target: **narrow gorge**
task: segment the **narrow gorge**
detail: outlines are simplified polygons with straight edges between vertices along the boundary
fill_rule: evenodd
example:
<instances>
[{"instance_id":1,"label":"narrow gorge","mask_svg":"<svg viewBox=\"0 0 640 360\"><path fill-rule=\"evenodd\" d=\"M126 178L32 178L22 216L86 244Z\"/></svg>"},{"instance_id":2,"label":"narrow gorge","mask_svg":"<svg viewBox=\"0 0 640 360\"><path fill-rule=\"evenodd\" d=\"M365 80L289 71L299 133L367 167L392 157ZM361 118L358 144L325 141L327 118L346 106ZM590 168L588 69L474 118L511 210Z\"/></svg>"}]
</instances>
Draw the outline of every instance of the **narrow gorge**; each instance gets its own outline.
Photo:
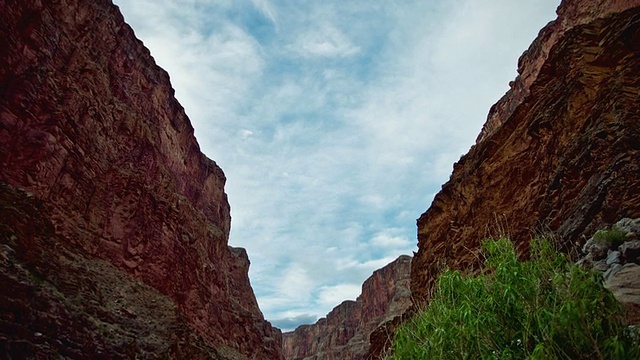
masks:
<instances>
[{"instance_id":1,"label":"narrow gorge","mask_svg":"<svg viewBox=\"0 0 640 360\"><path fill-rule=\"evenodd\" d=\"M110 0L0 0L0 359L119 359L142 358L191 359L263 359L286 360L383 359L397 326L427 304L437 276L446 268L474 271L480 267L480 243L488 237L508 234L523 255L534 235L551 234L566 252L579 252L596 231L626 218L640 219L640 0L563 0L557 10L557 19L545 26L518 61L518 76L510 85L510 89L492 108L474 146L453 166L453 173L417 221L418 251L411 257L404 254L366 279L359 298L338 304L326 317L284 334L264 319L249 280L249 256L244 249L228 246L231 218L223 170L200 151L191 122L176 99L167 73L159 66ZM639 322L640 296L626 298L630 322ZM625 294L625 285L618 283L614 291ZM604 270L627 263L611 261Z\"/></svg>"}]
</instances>

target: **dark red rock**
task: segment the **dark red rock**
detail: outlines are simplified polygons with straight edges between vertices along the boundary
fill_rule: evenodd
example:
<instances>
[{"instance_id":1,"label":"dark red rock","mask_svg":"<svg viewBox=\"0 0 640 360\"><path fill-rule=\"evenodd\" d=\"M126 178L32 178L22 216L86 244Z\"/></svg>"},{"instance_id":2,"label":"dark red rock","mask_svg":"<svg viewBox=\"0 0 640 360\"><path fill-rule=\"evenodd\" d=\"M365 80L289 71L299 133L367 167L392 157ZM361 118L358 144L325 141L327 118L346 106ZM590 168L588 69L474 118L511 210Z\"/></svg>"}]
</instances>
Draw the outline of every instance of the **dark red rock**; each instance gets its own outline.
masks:
<instances>
[{"instance_id":1,"label":"dark red rock","mask_svg":"<svg viewBox=\"0 0 640 360\"><path fill-rule=\"evenodd\" d=\"M377 328L400 317L411 305L411 295L409 287L409 281L411 257L404 255L382 268L377 270L363 283L361 295L354 301L346 301L334 308L326 317L319 320L316 324L299 326L295 331L283 334L283 351L286 359L294 360L308 359L341 360L370 358L370 336Z\"/></svg>"},{"instance_id":2,"label":"dark red rock","mask_svg":"<svg viewBox=\"0 0 640 360\"><path fill-rule=\"evenodd\" d=\"M185 319L173 300L106 261L81 253L65 246L65 239L55 232L48 206L25 191L19 191L5 184L0 184L0 283L0 354L2 358L25 359L126 359L138 357L146 358L189 359L233 359L238 353L207 341Z\"/></svg>"},{"instance_id":3,"label":"dark red rock","mask_svg":"<svg viewBox=\"0 0 640 360\"><path fill-rule=\"evenodd\" d=\"M21 189L41 203L50 229L45 233L49 240L32 240L28 222L12 223L6 215L12 207L2 207L2 227L13 235L3 237L4 244L17 253L30 255L14 259L29 273L33 264L42 264L45 275L58 270L46 270L46 264L65 266L48 257L57 253L40 251L41 241L50 242L82 261L105 261L127 281L139 281L171 301L178 311L180 327L194 329L195 335L211 347L241 353L249 357L275 359L281 358L281 334L262 317L248 279L249 262L245 250L230 248L227 244L230 225L230 213L224 186L226 180L221 168L201 153L184 110L174 97L167 73L159 68L113 4L106 0L68 0L62 1L0 0L0 181L9 189ZM46 298L51 307L74 293L57 287L63 285L46 277L64 296ZM120 310L129 318L144 319L138 305ZM37 282L24 288L39 294L43 288ZM87 269L80 267L68 272L83 278ZM12 337L13 346L21 341L31 343L35 339ZM93 339L98 335L89 328L85 339ZM15 317L16 326L32 327ZM5 268L9 278L19 276Z\"/></svg>"}]
</instances>

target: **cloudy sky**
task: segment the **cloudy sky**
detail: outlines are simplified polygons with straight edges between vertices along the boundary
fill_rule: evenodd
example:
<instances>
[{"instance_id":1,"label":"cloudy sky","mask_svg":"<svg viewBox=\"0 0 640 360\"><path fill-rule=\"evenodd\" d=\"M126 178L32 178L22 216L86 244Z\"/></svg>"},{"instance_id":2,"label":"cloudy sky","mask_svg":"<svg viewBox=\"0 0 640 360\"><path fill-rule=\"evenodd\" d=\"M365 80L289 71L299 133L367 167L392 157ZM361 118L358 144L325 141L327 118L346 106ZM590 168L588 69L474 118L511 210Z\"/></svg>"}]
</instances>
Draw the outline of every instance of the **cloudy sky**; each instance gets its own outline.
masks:
<instances>
[{"instance_id":1,"label":"cloudy sky","mask_svg":"<svg viewBox=\"0 0 640 360\"><path fill-rule=\"evenodd\" d=\"M228 179L226 188L232 209L231 245L247 248L251 262L250 279L265 317L284 330L315 321L345 299L354 299L360 292L362 282L374 271L402 255L417 250L415 222L450 175L453 163L472 146L490 108L508 89L508 81L515 79L517 59L547 22L555 18L557 0L114 0L161 67L169 72L177 96L192 121L202 151L222 167Z\"/></svg>"}]
</instances>

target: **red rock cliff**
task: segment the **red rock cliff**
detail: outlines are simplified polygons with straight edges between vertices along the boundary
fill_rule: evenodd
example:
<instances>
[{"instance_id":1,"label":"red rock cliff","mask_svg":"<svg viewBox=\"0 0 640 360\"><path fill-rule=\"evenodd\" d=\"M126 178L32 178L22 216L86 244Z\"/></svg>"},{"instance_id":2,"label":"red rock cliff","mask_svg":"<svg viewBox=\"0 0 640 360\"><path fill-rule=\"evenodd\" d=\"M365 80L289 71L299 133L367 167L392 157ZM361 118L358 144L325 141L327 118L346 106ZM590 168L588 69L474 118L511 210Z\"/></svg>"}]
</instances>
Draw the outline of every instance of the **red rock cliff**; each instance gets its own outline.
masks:
<instances>
[{"instance_id":1,"label":"red rock cliff","mask_svg":"<svg viewBox=\"0 0 640 360\"><path fill-rule=\"evenodd\" d=\"M302 325L294 331L283 334L283 346L285 358L293 360L310 359L336 360L359 359L366 359L370 350L370 336L376 328L390 321L394 321L411 306L409 280L411 257L404 255L381 269L377 270L363 283L361 295L354 301L346 301L336 307L324 318L312 325Z\"/></svg>"},{"instance_id":2,"label":"red rock cliff","mask_svg":"<svg viewBox=\"0 0 640 360\"><path fill-rule=\"evenodd\" d=\"M25 294L1 292L3 315L0 330L0 350L11 353L65 350L65 346L52 329L35 330L33 322L46 316L47 311L22 316L39 301L65 310L53 323L83 326L89 320L124 330L120 342L106 342L103 351L119 353L110 347L144 336L129 332L110 305L108 293L137 283L174 313L170 323L200 339L185 346L180 334L166 329L144 328L150 335L167 336L166 346L175 344L174 355L180 357L185 347L199 348L210 347L214 353L278 360L281 349L281 333L263 319L247 277L249 262L245 250L227 247L231 213L224 190L225 176L219 167L201 153L188 118L174 97L167 73L159 68L113 4L107 0L66 0L62 1L0 0L0 181L3 187L1 243L5 250L2 287L23 288L37 294L49 288L53 293L32 300L20 298ZM124 289L122 301L129 301L131 317L143 328L150 305L145 297L127 297ZM73 332L66 341L80 346L98 333ZM89 263L107 267L109 277L104 279L94 274ZM100 350L87 346L68 356L88 356ZM78 300L77 308L64 303L70 298ZM130 347L134 353L145 353L138 345Z\"/></svg>"},{"instance_id":3,"label":"red rock cliff","mask_svg":"<svg viewBox=\"0 0 640 360\"><path fill-rule=\"evenodd\" d=\"M520 60L518 77L510 90L492 110L476 145L455 165L450 179L436 196L431 206L418 220L418 251L412 263L411 288L418 307L424 305L435 278L445 266L460 269L471 269L478 266L477 250L483 238L505 233L511 236L521 251L525 251L530 238L537 234L551 232L557 234L567 249L582 243L599 228L625 217L638 218L640 211L640 1L566 0L558 8L558 19L547 26Z\"/></svg>"}]
</instances>

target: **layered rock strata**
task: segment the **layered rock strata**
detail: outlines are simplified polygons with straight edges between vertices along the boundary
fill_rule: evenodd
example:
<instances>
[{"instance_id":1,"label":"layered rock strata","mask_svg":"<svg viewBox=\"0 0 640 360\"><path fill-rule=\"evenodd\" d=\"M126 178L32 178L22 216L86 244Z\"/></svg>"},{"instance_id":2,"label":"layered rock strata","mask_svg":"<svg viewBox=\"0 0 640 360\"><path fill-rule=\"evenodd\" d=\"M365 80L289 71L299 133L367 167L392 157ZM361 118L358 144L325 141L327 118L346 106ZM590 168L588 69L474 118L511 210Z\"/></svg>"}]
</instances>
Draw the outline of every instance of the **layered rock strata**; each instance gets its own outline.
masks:
<instances>
[{"instance_id":1,"label":"layered rock strata","mask_svg":"<svg viewBox=\"0 0 640 360\"><path fill-rule=\"evenodd\" d=\"M559 18L545 28L529 50L520 60L520 75L515 85L529 84L517 94L513 89L497 104L508 111L493 109L477 144L455 165L450 179L436 196L431 206L418 220L418 251L412 263L411 288L417 307L424 306L436 277L446 267L471 270L480 265L479 245L484 238L505 234L512 238L521 252L526 252L529 241L535 235L550 232L556 234L564 248L578 247L598 229L625 217L635 218L640 215L640 27L640 1L566 0L558 9Z\"/></svg>"},{"instance_id":2,"label":"layered rock strata","mask_svg":"<svg viewBox=\"0 0 640 360\"><path fill-rule=\"evenodd\" d=\"M302 325L294 331L283 334L283 351L286 359L291 360L313 359L334 360L364 359L369 357L370 347L370 336L376 328L388 322L399 321L399 317L411 306L411 296L409 286L411 262L411 257L403 255L390 264L376 271L363 283L361 295L354 301L348 300L337 306L324 318L312 325Z\"/></svg>"},{"instance_id":3,"label":"layered rock strata","mask_svg":"<svg viewBox=\"0 0 640 360\"><path fill-rule=\"evenodd\" d=\"M109 0L68 0L62 1L0 0L0 180L3 189L0 209L2 278L0 350L14 355L64 353L68 346L70 358L111 353L113 358L166 354L193 354L270 359L281 358L281 335L262 316L249 283L247 253L242 249L230 248L227 243L230 226L230 210L224 190L225 176L219 167L201 153L188 118L175 98L167 73L159 68L117 9ZM140 341L178 347L175 351L153 345L141 351Z\"/></svg>"},{"instance_id":4,"label":"layered rock strata","mask_svg":"<svg viewBox=\"0 0 640 360\"><path fill-rule=\"evenodd\" d=\"M488 117L476 142L479 143L501 126L529 94L529 90L549 56L549 52L558 41L564 38L565 32L576 26L588 23L598 18L617 13L640 5L640 1L636 0L564 0L557 9L558 19L551 22L540 31L537 37L519 59L517 69L518 75L514 81L510 83L510 90L490 109Z\"/></svg>"}]
</instances>

